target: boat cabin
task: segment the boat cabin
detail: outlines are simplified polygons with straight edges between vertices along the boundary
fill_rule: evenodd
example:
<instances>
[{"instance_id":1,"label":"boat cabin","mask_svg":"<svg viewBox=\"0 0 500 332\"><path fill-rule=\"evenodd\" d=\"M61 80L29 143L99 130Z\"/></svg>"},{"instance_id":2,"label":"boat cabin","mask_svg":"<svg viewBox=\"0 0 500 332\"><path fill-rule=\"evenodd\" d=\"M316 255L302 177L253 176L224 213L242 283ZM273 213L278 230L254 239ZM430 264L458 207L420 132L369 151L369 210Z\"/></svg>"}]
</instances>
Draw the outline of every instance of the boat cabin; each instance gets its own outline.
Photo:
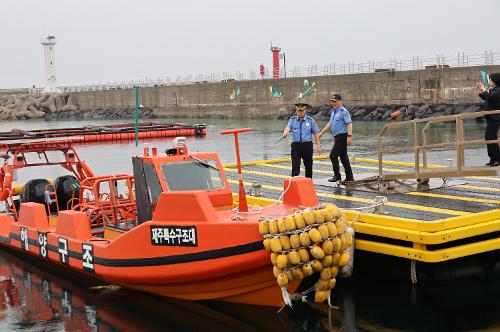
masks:
<instances>
[{"instance_id":1,"label":"boat cabin","mask_svg":"<svg viewBox=\"0 0 500 332\"><path fill-rule=\"evenodd\" d=\"M217 154L213 153L189 153L185 144L179 143L172 148L167 149L164 154L158 154L157 149L152 147L151 152L145 147L143 155L134 157L132 159L137 207L137 219L139 223L151 220L153 211L162 192L181 191L206 191L211 202L216 210L232 208L233 201L230 187Z\"/></svg>"}]
</instances>

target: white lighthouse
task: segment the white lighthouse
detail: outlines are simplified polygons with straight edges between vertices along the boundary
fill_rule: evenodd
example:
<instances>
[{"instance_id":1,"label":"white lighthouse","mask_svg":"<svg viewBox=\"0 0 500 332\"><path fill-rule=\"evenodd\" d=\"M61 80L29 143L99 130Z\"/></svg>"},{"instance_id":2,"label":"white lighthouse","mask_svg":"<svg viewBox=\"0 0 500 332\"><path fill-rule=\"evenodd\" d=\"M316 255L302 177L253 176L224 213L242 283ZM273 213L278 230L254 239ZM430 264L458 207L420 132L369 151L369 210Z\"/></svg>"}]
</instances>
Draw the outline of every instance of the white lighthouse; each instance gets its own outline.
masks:
<instances>
[{"instance_id":1,"label":"white lighthouse","mask_svg":"<svg viewBox=\"0 0 500 332\"><path fill-rule=\"evenodd\" d=\"M44 47L45 67L45 73L46 85L43 91L46 92L56 92L56 87L55 64L55 52L56 38L50 35L42 39L41 43Z\"/></svg>"}]
</instances>

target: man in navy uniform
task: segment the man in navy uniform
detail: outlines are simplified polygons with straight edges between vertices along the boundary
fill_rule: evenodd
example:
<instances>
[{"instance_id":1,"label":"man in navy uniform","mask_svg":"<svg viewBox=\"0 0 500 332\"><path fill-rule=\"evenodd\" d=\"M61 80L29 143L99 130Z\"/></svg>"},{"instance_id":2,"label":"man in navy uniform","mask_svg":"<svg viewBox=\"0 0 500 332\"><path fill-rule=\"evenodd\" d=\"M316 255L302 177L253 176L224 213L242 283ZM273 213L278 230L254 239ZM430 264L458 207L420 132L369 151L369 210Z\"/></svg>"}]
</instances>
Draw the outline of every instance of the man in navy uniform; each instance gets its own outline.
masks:
<instances>
[{"instance_id":1,"label":"man in navy uniform","mask_svg":"<svg viewBox=\"0 0 500 332\"><path fill-rule=\"evenodd\" d=\"M292 116L289 120L287 125L283 133L283 139L292 131L291 155L292 163L292 176L296 176L300 174L300 170L301 158L305 167L305 176L312 179L313 149L313 143L312 141L313 135L316 142L316 149L319 155L320 153L320 141L319 134L320 130L314 119L306 114L306 111L309 107L309 105L304 103L296 103L296 116Z\"/></svg>"},{"instance_id":2,"label":"man in navy uniform","mask_svg":"<svg viewBox=\"0 0 500 332\"><path fill-rule=\"evenodd\" d=\"M329 121L319 134L320 137L329 129L334 138L334 144L330 154L334 175L334 176L327 181L334 182L341 181L341 177L338 159L340 159L344 168L346 177L343 183L346 183L354 181L353 175L347 152L347 147L352 144L352 121L349 111L342 106L342 96L339 94L334 94L331 98L332 110Z\"/></svg>"}]
</instances>

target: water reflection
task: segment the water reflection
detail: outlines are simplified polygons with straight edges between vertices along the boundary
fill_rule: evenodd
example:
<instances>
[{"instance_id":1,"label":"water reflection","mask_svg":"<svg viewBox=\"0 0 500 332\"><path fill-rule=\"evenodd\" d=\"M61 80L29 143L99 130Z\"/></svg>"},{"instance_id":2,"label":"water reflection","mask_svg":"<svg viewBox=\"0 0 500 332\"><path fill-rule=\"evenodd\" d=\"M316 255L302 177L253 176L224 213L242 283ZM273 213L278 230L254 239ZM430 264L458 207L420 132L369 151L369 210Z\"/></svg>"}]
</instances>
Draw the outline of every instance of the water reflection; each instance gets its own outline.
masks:
<instances>
[{"instance_id":1,"label":"water reflection","mask_svg":"<svg viewBox=\"0 0 500 332\"><path fill-rule=\"evenodd\" d=\"M98 284L95 280L84 280L72 274L66 277L39 268L36 264L25 262L21 257L0 249L0 330L43 331L171 331L328 331L331 323L328 318L329 312L326 305L314 307L304 304L298 304L294 310L286 309L277 314L277 308L245 305L209 301L195 302L161 298L124 289L92 287Z\"/></svg>"},{"instance_id":2,"label":"water reflection","mask_svg":"<svg viewBox=\"0 0 500 332\"><path fill-rule=\"evenodd\" d=\"M197 122L205 122L207 126L207 137L188 137L188 147L193 151L212 151L218 153L223 163L230 163L235 162L233 137L219 135L220 130L242 127L251 127L254 131L240 135L240 141L242 161L288 157L290 153L290 141L284 140L277 144L273 144L281 137L286 121L282 120L225 119L196 119ZM158 146L160 151L171 145L171 139L140 140L139 147L135 147L135 142L120 141L113 144L105 143L95 143L79 144L77 148L82 158L90 163L100 174L124 172L131 173L131 156L142 152L144 146ZM377 158L377 135L386 122L356 121L353 130L353 144L350 148L350 154L360 157ZM40 120L2 121L0 125L0 131L8 131L14 128L26 130L33 129L79 127L86 125L100 125L129 122L131 120L93 120L79 121L71 120L52 122ZM412 144L413 136L412 130L403 127L391 130L384 139L384 146L408 146ZM450 142L455 140L453 123L435 124L429 134L430 139L433 143ZM484 124L476 121L467 121L464 126L466 139L481 139L484 135ZM443 163L445 158L453 158L457 157L453 149L432 151L428 156L430 163ZM478 159L482 162L486 154L484 146L475 146L467 150L466 156L470 160ZM323 135L322 140L323 153L328 154L333 144L333 138L329 135ZM414 161L413 153L405 153L386 157L389 159ZM171 123L175 122L192 123L193 119L157 119L163 123ZM324 123L320 121L319 126L323 127Z\"/></svg>"},{"instance_id":3,"label":"water reflection","mask_svg":"<svg viewBox=\"0 0 500 332\"><path fill-rule=\"evenodd\" d=\"M7 251L0 250L0 330L40 331L241 331L376 331L380 330L401 331L475 331L500 329L500 303L497 299L500 294L499 280L469 280L465 282L436 282L412 287L404 273L370 278L369 273L349 279L341 279L334 290L332 301L335 309L330 309L327 304L316 304L296 303L293 309L287 308L278 313L276 308L243 305L209 301L193 302L162 298L123 289L107 288L91 291L92 287L98 284L95 280L81 279L72 274L62 277L60 273L53 273L27 262ZM383 273L384 269L372 273Z\"/></svg>"}]
</instances>

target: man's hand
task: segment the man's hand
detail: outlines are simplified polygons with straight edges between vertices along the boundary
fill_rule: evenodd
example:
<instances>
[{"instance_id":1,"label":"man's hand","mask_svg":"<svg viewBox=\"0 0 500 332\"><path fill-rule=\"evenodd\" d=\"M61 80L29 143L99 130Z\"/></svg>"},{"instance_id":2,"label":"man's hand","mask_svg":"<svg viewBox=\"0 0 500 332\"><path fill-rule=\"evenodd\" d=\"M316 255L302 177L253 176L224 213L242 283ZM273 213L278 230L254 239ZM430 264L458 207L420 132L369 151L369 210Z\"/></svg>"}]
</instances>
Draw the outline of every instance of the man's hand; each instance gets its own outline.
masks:
<instances>
[{"instance_id":1,"label":"man's hand","mask_svg":"<svg viewBox=\"0 0 500 332\"><path fill-rule=\"evenodd\" d=\"M317 146L317 151L318 155L321 155L321 147L319 146Z\"/></svg>"},{"instance_id":2,"label":"man's hand","mask_svg":"<svg viewBox=\"0 0 500 332\"><path fill-rule=\"evenodd\" d=\"M352 138L353 137L349 136L347 138L347 145L350 146L351 146L352 142Z\"/></svg>"}]
</instances>

